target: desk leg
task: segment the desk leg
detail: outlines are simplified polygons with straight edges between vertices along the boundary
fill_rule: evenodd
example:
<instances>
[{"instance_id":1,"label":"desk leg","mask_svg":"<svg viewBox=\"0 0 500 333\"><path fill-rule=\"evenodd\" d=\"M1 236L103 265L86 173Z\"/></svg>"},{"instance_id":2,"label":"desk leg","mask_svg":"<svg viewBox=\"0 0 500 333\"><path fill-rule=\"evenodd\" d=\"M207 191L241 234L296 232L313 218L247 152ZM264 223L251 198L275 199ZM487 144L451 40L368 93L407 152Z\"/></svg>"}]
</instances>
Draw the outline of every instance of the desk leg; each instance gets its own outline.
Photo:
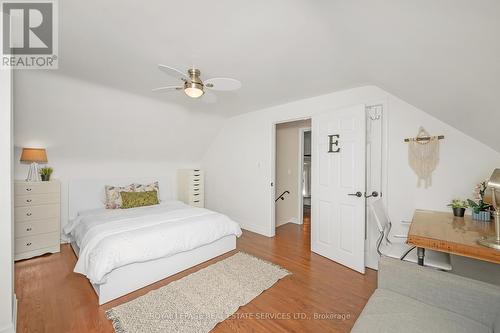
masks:
<instances>
[{"instance_id":1,"label":"desk leg","mask_svg":"<svg viewBox=\"0 0 500 333\"><path fill-rule=\"evenodd\" d=\"M417 253L418 261L418 265L423 266L424 264L425 248L417 247Z\"/></svg>"}]
</instances>

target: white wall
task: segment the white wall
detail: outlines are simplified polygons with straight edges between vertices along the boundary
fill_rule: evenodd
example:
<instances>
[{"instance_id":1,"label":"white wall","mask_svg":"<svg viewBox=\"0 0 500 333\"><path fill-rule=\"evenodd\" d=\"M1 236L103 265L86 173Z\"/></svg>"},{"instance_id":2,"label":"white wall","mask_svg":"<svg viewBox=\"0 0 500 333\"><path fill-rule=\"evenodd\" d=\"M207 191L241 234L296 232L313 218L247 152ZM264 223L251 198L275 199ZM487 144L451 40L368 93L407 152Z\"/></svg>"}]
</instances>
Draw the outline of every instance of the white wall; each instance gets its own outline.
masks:
<instances>
[{"instance_id":1,"label":"white wall","mask_svg":"<svg viewBox=\"0 0 500 333\"><path fill-rule=\"evenodd\" d=\"M269 236L274 235L275 231L271 224L274 201L274 191L270 184L274 179L274 166L271 153L274 142L272 129L275 123L310 118L313 113L321 111L359 103L378 103L383 102L384 95L378 89L369 87L348 90L282 105L245 114L228 119L206 153L202 161L202 166L206 173L206 204L208 208L220 211L225 213L237 221L245 229Z\"/></svg>"},{"instance_id":2,"label":"white wall","mask_svg":"<svg viewBox=\"0 0 500 333\"><path fill-rule=\"evenodd\" d=\"M199 160L221 125L221 117L199 112L190 111L179 105L170 104L64 76L40 71L27 71L16 73L14 82L15 86L15 176L19 179L25 179L28 166L19 164L20 148L30 146L46 147L50 166L54 168L54 177L62 180L62 225L66 224L67 212L67 187L69 179L142 177L165 176L175 178L177 169L187 167L199 167Z\"/></svg>"},{"instance_id":3,"label":"white wall","mask_svg":"<svg viewBox=\"0 0 500 333\"><path fill-rule=\"evenodd\" d=\"M285 195L285 200L278 200L275 204L275 225L279 226L289 222L296 223L300 223L301 219L299 215L301 211L300 206L302 193L301 192L301 182L299 182L299 174L301 170L300 164L302 160L300 155L303 150L300 146L300 142L301 128L311 128L311 120L305 120L279 124L276 127L276 197L285 191L291 192Z\"/></svg>"},{"instance_id":4,"label":"white wall","mask_svg":"<svg viewBox=\"0 0 500 333\"><path fill-rule=\"evenodd\" d=\"M13 289L13 240L12 193L12 119L11 96L11 72L8 70L0 70L0 173L2 176L0 178L0 332L14 332Z\"/></svg>"},{"instance_id":5,"label":"white wall","mask_svg":"<svg viewBox=\"0 0 500 333\"><path fill-rule=\"evenodd\" d=\"M389 214L395 225L395 232L400 227L398 222L402 220L410 220L415 208L447 210L446 204L454 197L469 197L476 182L487 177L494 167L500 167L500 154L468 136L392 95L374 86L367 86L302 100L245 114L228 119L208 150L202 162L202 166L206 172L206 204L208 208L224 212L240 223L243 228L269 236L273 235L275 231L271 228L272 198L272 190L269 183L273 180L273 167L271 163L272 133L273 123L287 120L308 118L315 113L358 103L373 104L385 103L386 107L384 114L387 118L388 174L386 199L388 203ZM441 146L440 164L434 174L433 187L426 189L416 187L416 178L407 163L407 145L402 142L404 138L416 135L421 124L432 134L442 134L446 137Z\"/></svg>"},{"instance_id":6,"label":"white wall","mask_svg":"<svg viewBox=\"0 0 500 333\"><path fill-rule=\"evenodd\" d=\"M494 168L500 167L500 153L440 121L430 116L424 112L395 97L391 96L388 101L388 155L389 159L388 168L388 195L390 216L394 221L411 220L414 207L437 210L450 210L445 206L452 198L473 198L472 191L476 183L489 177ZM432 186L428 189L416 187L416 177L408 165L406 144L402 144L402 138L417 135L418 125L423 125L430 134L443 134L446 138L440 141L440 162L432 177Z\"/></svg>"}]
</instances>

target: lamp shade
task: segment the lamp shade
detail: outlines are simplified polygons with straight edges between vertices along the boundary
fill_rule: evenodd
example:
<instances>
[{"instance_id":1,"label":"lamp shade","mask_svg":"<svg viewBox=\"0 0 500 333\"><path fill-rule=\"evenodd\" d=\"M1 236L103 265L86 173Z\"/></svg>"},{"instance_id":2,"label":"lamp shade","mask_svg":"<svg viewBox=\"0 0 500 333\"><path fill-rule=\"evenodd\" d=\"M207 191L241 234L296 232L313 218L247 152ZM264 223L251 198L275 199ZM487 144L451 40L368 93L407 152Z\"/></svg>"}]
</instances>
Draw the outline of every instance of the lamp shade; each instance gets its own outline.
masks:
<instances>
[{"instance_id":1,"label":"lamp shade","mask_svg":"<svg viewBox=\"0 0 500 333\"><path fill-rule=\"evenodd\" d=\"M497 190L500 190L500 169L495 169L490 177L489 181L488 182L488 186Z\"/></svg>"},{"instance_id":2,"label":"lamp shade","mask_svg":"<svg viewBox=\"0 0 500 333\"><path fill-rule=\"evenodd\" d=\"M42 148L23 148L20 160L22 162L29 162L46 163L47 159L46 150Z\"/></svg>"},{"instance_id":3,"label":"lamp shade","mask_svg":"<svg viewBox=\"0 0 500 333\"><path fill-rule=\"evenodd\" d=\"M484 201L489 204L492 204L495 209L500 206L500 169L495 169L490 177L490 178L487 184L488 188L485 192L485 197ZM493 202L493 191L496 191L495 200L497 202Z\"/></svg>"}]
</instances>

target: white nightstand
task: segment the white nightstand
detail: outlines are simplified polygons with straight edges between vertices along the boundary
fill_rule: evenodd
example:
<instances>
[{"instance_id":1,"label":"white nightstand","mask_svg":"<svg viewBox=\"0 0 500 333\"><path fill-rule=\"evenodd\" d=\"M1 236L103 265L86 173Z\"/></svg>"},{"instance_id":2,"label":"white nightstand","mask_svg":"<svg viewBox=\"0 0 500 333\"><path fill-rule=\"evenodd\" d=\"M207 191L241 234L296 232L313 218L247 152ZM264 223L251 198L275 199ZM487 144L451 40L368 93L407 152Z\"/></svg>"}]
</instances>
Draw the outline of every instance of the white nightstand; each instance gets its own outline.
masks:
<instances>
[{"instance_id":1,"label":"white nightstand","mask_svg":"<svg viewBox=\"0 0 500 333\"><path fill-rule=\"evenodd\" d=\"M25 259L44 254L60 252L60 182L56 180L44 182L37 182L15 181L15 196L14 201L15 209L14 213L15 229L14 233L15 239L15 260Z\"/></svg>"}]
</instances>

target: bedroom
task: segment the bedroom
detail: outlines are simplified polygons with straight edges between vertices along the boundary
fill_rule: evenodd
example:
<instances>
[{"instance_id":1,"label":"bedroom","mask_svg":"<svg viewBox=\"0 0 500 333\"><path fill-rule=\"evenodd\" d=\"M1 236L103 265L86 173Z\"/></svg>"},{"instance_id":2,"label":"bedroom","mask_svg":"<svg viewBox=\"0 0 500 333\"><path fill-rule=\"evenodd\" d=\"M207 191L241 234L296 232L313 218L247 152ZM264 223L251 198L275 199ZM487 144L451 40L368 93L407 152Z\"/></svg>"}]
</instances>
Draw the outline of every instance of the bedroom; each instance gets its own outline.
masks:
<instances>
[{"instance_id":1,"label":"bedroom","mask_svg":"<svg viewBox=\"0 0 500 333\"><path fill-rule=\"evenodd\" d=\"M224 1L219 3L155 1L144 4L127 1L70 1L44 1L52 5L50 12L34 7L32 18L21 1L2 1L3 22L11 22L9 29L25 28L30 38L52 46L56 68L15 66L1 69L1 171L10 177L1 177L0 274L0 332L101 332L122 331L175 331L177 325L191 331L350 331L354 326L359 331L383 284L377 249L380 234L373 208L380 199L392 225L390 240L410 247L395 235L411 235L410 223L416 223L418 210L453 213L447 205L454 199L474 200L473 188L500 167L498 119L498 39L500 7L496 1L286 1L260 2ZM276 222L276 214L291 197L274 202L284 190L278 184L276 125L311 119L311 226ZM239 279L255 278L256 289L243 296L230 290L231 283L211 283L197 299L195 295L205 283L186 286L186 299L202 309L193 313L181 307L169 309L165 303L142 298L164 289L166 301L175 298L168 289L200 272L218 278L215 264L234 257L240 251L253 257L235 257L270 271L271 281L264 281L242 269ZM451 273L413 264L401 266L466 278L492 286L500 284L499 251L473 248L489 257L481 259L437 249L426 251L430 265L433 253L445 254ZM147 239L133 232L121 241L142 242L142 251L157 254L139 259L133 245L110 245L68 233L70 222L81 227L102 222L97 237L117 231L112 225L128 228L154 228L166 218L171 229L150 233ZM106 277L74 272L77 262L86 263L70 242L99 244L88 258L100 253L122 262L105 274L110 288L99 288ZM116 187L134 185L132 193L156 192L160 204L142 208L106 209L105 185ZM419 184L408 154L418 134L429 137L436 150L430 184ZM165 317L133 328L116 314L107 318L107 310L137 306L137 299L159 308L136 311L138 318ZM192 214L192 226L228 227L215 236L208 231L181 231L190 239L177 237L174 219L190 219L179 212ZM50 182L25 182L33 161L54 170ZM97 219L77 224L90 209L121 217L110 224ZM49 245L37 246L27 238L42 219L45 230L37 235L51 235ZM32 208L42 196L55 215L38 219ZM8 35L3 24L2 44L20 48L22 31ZM45 15L53 15L51 42L36 26ZM486 317L495 319L496 304L484 295L474 307L494 309ZM220 314L209 320L173 320L168 316ZM405 312L409 322L425 322L430 333L439 323ZM341 219L323 207L339 204L349 208ZM203 95L193 99L186 88L200 89ZM483 222L488 232L495 229L495 221ZM147 210L149 218L127 216ZM495 183L487 181L486 202ZM464 221L469 221L475 207L468 207ZM227 308L212 309L222 298ZM290 165L285 171L300 181ZM346 123L358 125L351 134ZM158 181L158 187L138 190ZM168 86L181 89L151 90ZM417 248L410 254L418 261ZM490 295L500 295L493 286ZM301 219L300 209L292 218ZM468 302L457 301L465 309Z\"/></svg>"}]
</instances>

